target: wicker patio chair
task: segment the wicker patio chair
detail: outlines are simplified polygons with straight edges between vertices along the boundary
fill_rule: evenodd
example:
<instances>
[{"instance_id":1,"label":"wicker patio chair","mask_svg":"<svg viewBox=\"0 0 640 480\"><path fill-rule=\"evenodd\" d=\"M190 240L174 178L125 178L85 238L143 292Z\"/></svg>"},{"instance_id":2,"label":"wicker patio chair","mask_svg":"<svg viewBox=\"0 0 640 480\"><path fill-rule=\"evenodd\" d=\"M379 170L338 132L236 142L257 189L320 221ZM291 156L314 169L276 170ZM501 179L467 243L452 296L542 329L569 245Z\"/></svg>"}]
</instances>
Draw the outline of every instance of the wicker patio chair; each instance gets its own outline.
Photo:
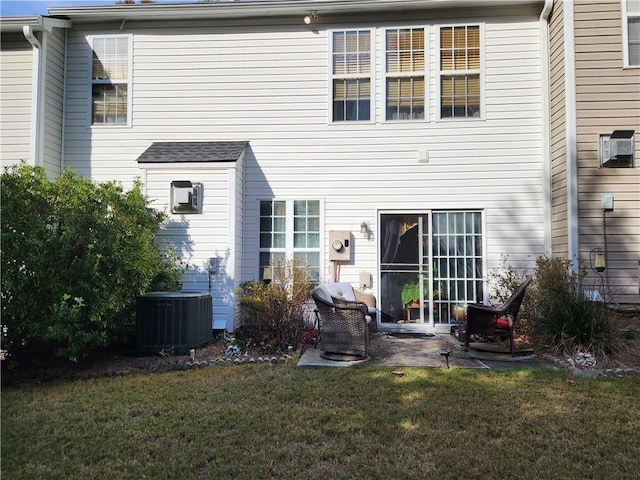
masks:
<instances>
[{"instance_id":1,"label":"wicker patio chair","mask_svg":"<svg viewBox=\"0 0 640 480\"><path fill-rule=\"evenodd\" d=\"M312 293L312 297L316 305L315 313L317 317L321 351L321 357L326 359L347 361L368 358L369 332L365 305L350 303L336 303L320 296L316 288Z\"/></svg>"},{"instance_id":2,"label":"wicker patio chair","mask_svg":"<svg viewBox=\"0 0 640 480\"><path fill-rule=\"evenodd\" d=\"M518 314L521 305L527 288L531 282L531 277L519 286L513 294L502 305L494 306L487 306L479 304L469 304L467 307L466 332L464 346L466 352L469 348L470 336L475 334L490 337L498 337L502 339L509 338L510 342L510 350L513 357L515 355L514 344L514 332Z\"/></svg>"}]
</instances>

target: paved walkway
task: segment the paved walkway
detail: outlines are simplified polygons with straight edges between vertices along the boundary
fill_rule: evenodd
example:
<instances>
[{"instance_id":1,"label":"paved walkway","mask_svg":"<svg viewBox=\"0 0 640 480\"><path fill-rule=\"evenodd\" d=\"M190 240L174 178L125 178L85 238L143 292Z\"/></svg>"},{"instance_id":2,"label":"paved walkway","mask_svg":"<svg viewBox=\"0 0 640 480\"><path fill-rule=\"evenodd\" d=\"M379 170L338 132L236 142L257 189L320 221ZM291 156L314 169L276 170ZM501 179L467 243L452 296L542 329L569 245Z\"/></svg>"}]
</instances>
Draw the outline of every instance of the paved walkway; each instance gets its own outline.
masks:
<instances>
[{"instance_id":1,"label":"paved walkway","mask_svg":"<svg viewBox=\"0 0 640 480\"><path fill-rule=\"evenodd\" d=\"M447 368L447 358L442 352L451 352L448 358L450 367L483 369L518 368L554 368L531 352L520 352L513 358L509 352L486 351L487 344L471 344L470 352L464 352L461 344L452 336L448 334L402 335L395 335L391 333L377 333L371 335L368 360L344 361L329 360L321 358L321 347L307 349L301 357L298 363L298 367L339 367L362 366L415 367L426 367Z\"/></svg>"}]
</instances>

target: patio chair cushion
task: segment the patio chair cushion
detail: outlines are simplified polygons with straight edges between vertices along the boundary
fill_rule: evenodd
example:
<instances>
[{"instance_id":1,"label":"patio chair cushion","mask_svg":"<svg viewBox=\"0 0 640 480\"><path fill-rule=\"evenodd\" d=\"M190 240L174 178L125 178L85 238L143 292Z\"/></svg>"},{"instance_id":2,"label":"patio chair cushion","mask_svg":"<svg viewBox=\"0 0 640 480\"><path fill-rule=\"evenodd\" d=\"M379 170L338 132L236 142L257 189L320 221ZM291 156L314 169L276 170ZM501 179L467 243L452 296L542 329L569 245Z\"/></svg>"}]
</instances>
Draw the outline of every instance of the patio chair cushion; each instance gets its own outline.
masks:
<instances>
[{"instance_id":1,"label":"patio chair cushion","mask_svg":"<svg viewBox=\"0 0 640 480\"><path fill-rule=\"evenodd\" d=\"M510 322L508 318L504 317L498 317L495 322L495 328L502 329L510 329L512 324L512 322Z\"/></svg>"},{"instance_id":2,"label":"patio chair cushion","mask_svg":"<svg viewBox=\"0 0 640 480\"><path fill-rule=\"evenodd\" d=\"M361 303L356 298L353 288L350 283L342 282L337 282L335 283L324 283L317 286L314 290L317 296L326 302L335 305L347 305L357 303L367 307L366 323L370 323L372 319L372 314L375 314L375 306L371 307Z\"/></svg>"},{"instance_id":3,"label":"patio chair cushion","mask_svg":"<svg viewBox=\"0 0 640 480\"><path fill-rule=\"evenodd\" d=\"M320 286L324 288L329 295L340 302L355 303L362 303L366 305L369 316L376 315L376 304L374 295L361 294L355 291L352 285L347 282L322 283ZM323 298L323 299L332 303L336 303L336 301Z\"/></svg>"},{"instance_id":4,"label":"patio chair cushion","mask_svg":"<svg viewBox=\"0 0 640 480\"><path fill-rule=\"evenodd\" d=\"M325 286L328 284L321 284L316 287L314 291L320 298L326 302L330 303L334 303L332 297L331 293L327 287Z\"/></svg>"},{"instance_id":5,"label":"patio chair cushion","mask_svg":"<svg viewBox=\"0 0 640 480\"><path fill-rule=\"evenodd\" d=\"M326 283L321 285L327 289L331 296L336 297L341 297L345 300L349 302L356 302L356 299L352 285L350 283L342 282L337 282L333 283Z\"/></svg>"}]
</instances>

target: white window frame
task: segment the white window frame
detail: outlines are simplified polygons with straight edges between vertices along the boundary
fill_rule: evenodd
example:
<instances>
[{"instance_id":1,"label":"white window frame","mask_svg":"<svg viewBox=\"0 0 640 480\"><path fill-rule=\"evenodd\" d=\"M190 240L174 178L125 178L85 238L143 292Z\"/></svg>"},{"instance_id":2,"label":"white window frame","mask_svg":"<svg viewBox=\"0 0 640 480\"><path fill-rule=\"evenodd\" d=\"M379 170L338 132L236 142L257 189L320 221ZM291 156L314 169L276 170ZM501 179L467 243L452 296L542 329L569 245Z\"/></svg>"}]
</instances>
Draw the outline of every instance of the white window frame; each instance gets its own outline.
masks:
<instances>
[{"instance_id":1,"label":"white window frame","mask_svg":"<svg viewBox=\"0 0 640 480\"><path fill-rule=\"evenodd\" d=\"M264 266L260 258L262 253L277 254L282 254L285 259L293 259L296 253L318 253L318 281L323 282L323 269L324 261L323 257L324 247L324 203L322 199L318 198L314 198L297 197L295 198L262 198L257 201L257 229L258 257L257 262L259 269L257 278L262 279ZM294 203L297 201L318 201L319 231L318 247L295 247L294 240ZM261 204L264 202L285 202L285 247L262 247L260 241L261 227L260 222L261 218Z\"/></svg>"},{"instance_id":2,"label":"white window frame","mask_svg":"<svg viewBox=\"0 0 640 480\"><path fill-rule=\"evenodd\" d=\"M640 64L631 64L630 61L629 49L630 39L628 34L629 20L631 18L636 18L640 19L640 6L638 11L632 12L628 11L628 0L622 0L622 27L623 49L623 62L624 68L640 68Z\"/></svg>"},{"instance_id":3,"label":"white window frame","mask_svg":"<svg viewBox=\"0 0 640 480\"><path fill-rule=\"evenodd\" d=\"M429 74L429 27L425 25L413 25L409 26L402 26L385 28L382 32L381 51L382 58L381 61L383 75L382 82L382 94L381 103L383 118L388 122L427 122L429 118ZM424 70L420 71L404 72L389 72L387 69L387 36L391 31L422 29L424 32ZM387 81L392 78L408 78L422 76L424 80L424 118L420 119L396 119L388 118L387 111Z\"/></svg>"},{"instance_id":4,"label":"white window frame","mask_svg":"<svg viewBox=\"0 0 640 480\"><path fill-rule=\"evenodd\" d=\"M376 39L375 30L372 28L344 28L329 30L329 52L328 67L329 77L328 81L329 87L329 94L328 123L336 125L351 124L361 124L374 123L376 114L376 68L375 54L376 48L375 43ZM353 32L351 31L364 32L368 32L370 40L370 49L369 53L370 63L370 70L368 75L359 73L353 74L337 75L333 73L334 39L335 33ZM334 80L364 79L369 78L370 91L369 106L369 120L334 120Z\"/></svg>"},{"instance_id":5,"label":"white window frame","mask_svg":"<svg viewBox=\"0 0 640 480\"><path fill-rule=\"evenodd\" d=\"M109 35L96 35L87 37L89 47L88 86L88 98L89 102L88 121L89 126L93 128L116 128L131 127L132 123L132 99L133 95L132 86L132 74L133 70L132 65L133 61L132 34L111 34ZM103 80L93 78L93 60L94 44L96 40L104 40L117 39L122 38L126 39L128 44L127 61L127 79ZM127 121L122 123L94 123L93 106L93 89L94 85L108 85L110 84L126 85L127 91Z\"/></svg>"},{"instance_id":6,"label":"white window frame","mask_svg":"<svg viewBox=\"0 0 640 480\"><path fill-rule=\"evenodd\" d=\"M443 24L437 26L436 31L434 50L435 60L435 79L436 101L436 117L437 121L451 122L454 121L480 121L485 119L486 109L485 86L485 24L481 22L470 22L472 23L452 24ZM479 26L480 58L480 70L465 70L443 71L441 69L440 51L441 47L441 30L445 28L466 27ZM480 102L480 112L479 117L442 117L441 98L441 77L444 75L472 75L479 74Z\"/></svg>"}]
</instances>

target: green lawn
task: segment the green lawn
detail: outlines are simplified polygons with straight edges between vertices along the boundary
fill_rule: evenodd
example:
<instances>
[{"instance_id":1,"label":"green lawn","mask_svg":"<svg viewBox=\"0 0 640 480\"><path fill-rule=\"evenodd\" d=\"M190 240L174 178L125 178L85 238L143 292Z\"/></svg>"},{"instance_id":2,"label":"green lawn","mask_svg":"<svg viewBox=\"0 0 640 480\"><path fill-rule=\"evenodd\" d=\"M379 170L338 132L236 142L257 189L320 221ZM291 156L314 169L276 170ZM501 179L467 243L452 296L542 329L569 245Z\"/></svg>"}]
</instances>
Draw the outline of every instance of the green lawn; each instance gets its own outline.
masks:
<instances>
[{"instance_id":1,"label":"green lawn","mask_svg":"<svg viewBox=\"0 0 640 480\"><path fill-rule=\"evenodd\" d=\"M490 371L404 368L397 370L370 368L298 369L292 364L212 368L150 375L98 379L4 388L2 392L2 479L303 479L556 479L633 479L640 469L640 378L575 378L564 372L549 370Z\"/></svg>"}]
</instances>

